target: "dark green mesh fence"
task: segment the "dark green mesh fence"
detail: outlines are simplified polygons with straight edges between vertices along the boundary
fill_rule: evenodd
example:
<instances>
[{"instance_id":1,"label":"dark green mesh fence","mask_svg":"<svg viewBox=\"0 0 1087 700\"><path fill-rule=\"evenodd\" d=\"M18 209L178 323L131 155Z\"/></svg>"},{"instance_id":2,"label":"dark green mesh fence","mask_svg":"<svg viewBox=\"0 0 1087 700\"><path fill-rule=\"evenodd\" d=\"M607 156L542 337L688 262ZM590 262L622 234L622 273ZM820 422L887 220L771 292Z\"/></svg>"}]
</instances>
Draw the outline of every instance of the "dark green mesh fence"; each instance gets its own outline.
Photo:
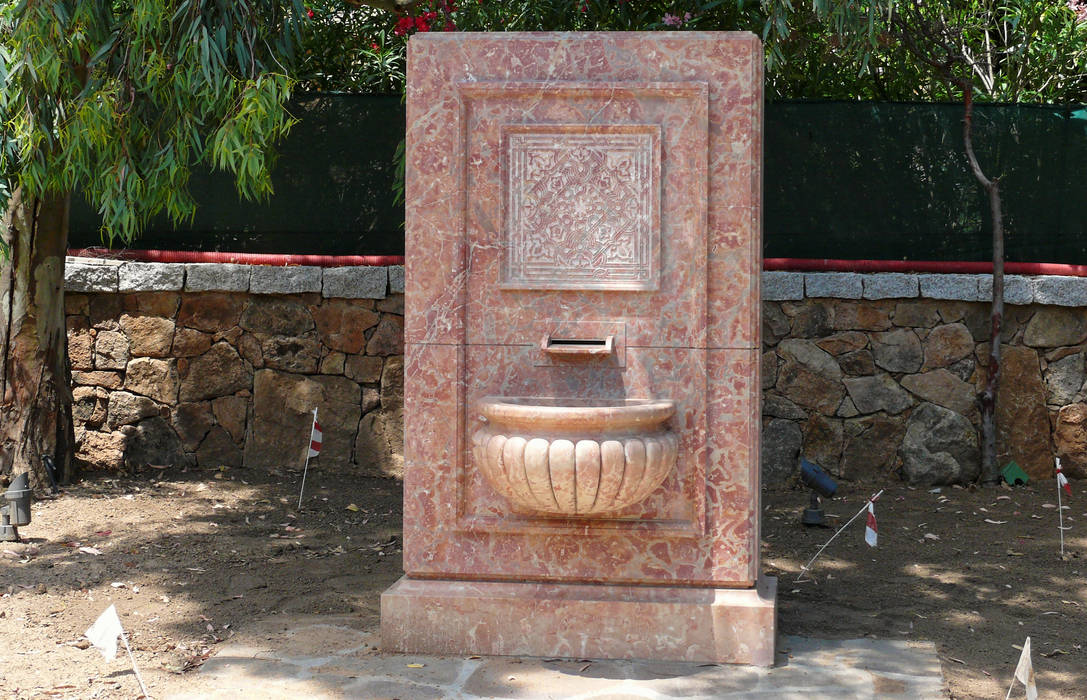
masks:
<instances>
[{"instance_id":1,"label":"dark green mesh fence","mask_svg":"<svg viewBox=\"0 0 1087 700\"><path fill-rule=\"evenodd\" d=\"M794 102L766 105L764 251L767 257L941 260L986 260L990 258L988 203L969 171L962 148L962 105ZM191 250L327 254L403 254L403 209L393 204L394 152L403 135L404 112L398 96L321 96L300 100L293 109L301 121L283 146L274 178L276 194L268 203L240 203L229 177L217 173L194 177L194 191L202 205L193 223L175 231L165 221L157 222L134 247ZM977 105L975 115L975 147L986 174L1001 177L1009 260L1087 264L1087 107ZM74 247L99 245L96 216L86 205L77 202L73 213L71 242Z\"/></svg>"},{"instance_id":2,"label":"dark green mesh fence","mask_svg":"<svg viewBox=\"0 0 1087 700\"><path fill-rule=\"evenodd\" d=\"M165 216L152 224L132 248L272 253L403 255L403 207L395 205L391 186L395 173L394 153L404 134L404 108L398 96L347 95L319 96L298 99L289 109L299 121L281 147L273 175L274 195L266 202L240 201L231 176L218 172L194 172L191 186L199 206L195 219L174 230ZM73 248L103 245L98 233L99 217L79 196L73 202L70 243Z\"/></svg>"},{"instance_id":3,"label":"dark green mesh fence","mask_svg":"<svg viewBox=\"0 0 1087 700\"><path fill-rule=\"evenodd\" d=\"M932 104L803 102L766 105L764 251L767 257L938 260L991 260L990 216L987 197L969 170L963 148L961 104ZM1087 264L1087 107L976 105L973 138L978 158L988 177L999 177L1005 218L1007 260Z\"/></svg>"}]
</instances>

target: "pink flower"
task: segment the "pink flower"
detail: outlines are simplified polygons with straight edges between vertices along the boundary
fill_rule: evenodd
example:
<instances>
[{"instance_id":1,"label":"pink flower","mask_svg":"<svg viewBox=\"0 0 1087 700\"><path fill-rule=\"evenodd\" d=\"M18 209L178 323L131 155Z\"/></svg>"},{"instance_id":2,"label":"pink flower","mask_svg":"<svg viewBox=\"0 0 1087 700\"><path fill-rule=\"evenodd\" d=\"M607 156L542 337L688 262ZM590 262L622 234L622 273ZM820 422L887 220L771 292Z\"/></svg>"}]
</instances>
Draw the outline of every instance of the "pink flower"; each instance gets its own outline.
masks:
<instances>
[{"instance_id":1,"label":"pink flower","mask_svg":"<svg viewBox=\"0 0 1087 700\"><path fill-rule=\"evenodd\" d=\"M679 26L683 23L683 19L681 17L667 13L662 18L663 24L670 26Z\"/></svg>"}]
</instances>

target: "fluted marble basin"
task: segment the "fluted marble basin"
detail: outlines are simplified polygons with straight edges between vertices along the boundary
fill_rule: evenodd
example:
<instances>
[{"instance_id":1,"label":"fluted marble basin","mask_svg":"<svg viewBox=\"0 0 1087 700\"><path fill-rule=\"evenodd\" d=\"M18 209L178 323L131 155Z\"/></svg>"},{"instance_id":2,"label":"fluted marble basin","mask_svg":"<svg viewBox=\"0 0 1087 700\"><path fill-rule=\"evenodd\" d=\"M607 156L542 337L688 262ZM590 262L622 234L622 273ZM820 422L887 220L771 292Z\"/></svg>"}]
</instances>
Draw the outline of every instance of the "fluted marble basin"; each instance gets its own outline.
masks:
<instances>
[{"instance_id":1,"label":"fluted marble basin","mask_svg":"<svg viewBox=\"0 0 1087 700\"><path fill-rule=\"evenodd\" d=\"M583 516L620 510L642 501L662 483L675 466L678 437L665 426L676 410L672 400L617 400L506 398L487 397L476 405L485 424L473 434L473 449L477 464L490 484L507 499L523 509L558 516Z\"/></svg>"}]
</instances>

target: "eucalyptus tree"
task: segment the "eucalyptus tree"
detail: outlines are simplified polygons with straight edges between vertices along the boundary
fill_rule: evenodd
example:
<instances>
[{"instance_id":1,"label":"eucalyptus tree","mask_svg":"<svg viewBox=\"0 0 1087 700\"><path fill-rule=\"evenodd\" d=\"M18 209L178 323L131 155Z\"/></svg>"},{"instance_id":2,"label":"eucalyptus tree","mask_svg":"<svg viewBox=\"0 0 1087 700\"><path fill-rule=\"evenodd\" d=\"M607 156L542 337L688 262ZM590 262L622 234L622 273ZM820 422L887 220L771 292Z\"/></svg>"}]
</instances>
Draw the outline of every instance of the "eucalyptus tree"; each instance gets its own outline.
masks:
<instances>
[{"instance_id":1,"label":"eucalyptus tree","mask_svg":"<svg viewBox=\"0 0 1087 700\"><path fill-rule=\"evenodd\" d=\"M999 175L988 173L973 148L974 99L1010 102L1044 101L1061 102L1087 102L1087 11L1080 0L1040 2L1036 0L972 0L949 3L942 0L817 0L799 12L790 0L760 0L767 17L763 30L771 66L784 66L796 53L789 54L803 31L812 32L811 20L825 37L822 47L863 78L866 74L883 93L902 100L904 90L917 99L960 100L963 106L963 140L966 163L987 197L991 221L993 269L991 335L985 383L977 398L981 416L981 481L998 481L996 407L1000 373L1004 278L1004 226Z\"/></svg>"},{"instance_id":2,"label":"eucalyptus tree","mask_svg":"<svg viewBox=\"0 0 1087 700\"><path fill-rule=\"evenodd\" d=\"M190 171L199 164L234 172L239 193L249 199L269 194L271 145L286 134L293 120L283 107L291 91L290 69L307 15L302 0L7 0L0 5L0 210L5 211L0 243L0 476L31 472L34 485L46 483L41 458L53 456L61 476L70 476L74 442L63 301L63 273L70 195L78 187L100 212L105 240L130 242L151 217L164 212L177 221L192 216L196 205L188 186Z\"/></svg>"}]
</instances>

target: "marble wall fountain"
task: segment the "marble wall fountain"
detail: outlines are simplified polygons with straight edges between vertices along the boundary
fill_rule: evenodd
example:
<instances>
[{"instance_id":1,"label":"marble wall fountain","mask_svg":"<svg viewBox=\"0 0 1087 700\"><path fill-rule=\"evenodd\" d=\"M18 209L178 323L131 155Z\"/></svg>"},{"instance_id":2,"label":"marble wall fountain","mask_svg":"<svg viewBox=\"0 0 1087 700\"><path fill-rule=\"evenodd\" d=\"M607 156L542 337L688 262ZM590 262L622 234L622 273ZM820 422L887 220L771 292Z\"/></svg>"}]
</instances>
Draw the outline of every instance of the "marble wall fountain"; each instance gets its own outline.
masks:
<instances>
[{"instance_id":1,"label":"marble wall fountain","mask_svg":"<svg viewBox=\"0 0 1087 700\"><path fill-rule=\"evenodd\" d=\"M749 33L687 33L419 34L410 42L408 73L404 577L381 596L382 636L386 650L426 653L667 659L768 665L774 663L776 581L759 572L759 304L762 100L762 48Z\"/></svg>"}]
</instances>

